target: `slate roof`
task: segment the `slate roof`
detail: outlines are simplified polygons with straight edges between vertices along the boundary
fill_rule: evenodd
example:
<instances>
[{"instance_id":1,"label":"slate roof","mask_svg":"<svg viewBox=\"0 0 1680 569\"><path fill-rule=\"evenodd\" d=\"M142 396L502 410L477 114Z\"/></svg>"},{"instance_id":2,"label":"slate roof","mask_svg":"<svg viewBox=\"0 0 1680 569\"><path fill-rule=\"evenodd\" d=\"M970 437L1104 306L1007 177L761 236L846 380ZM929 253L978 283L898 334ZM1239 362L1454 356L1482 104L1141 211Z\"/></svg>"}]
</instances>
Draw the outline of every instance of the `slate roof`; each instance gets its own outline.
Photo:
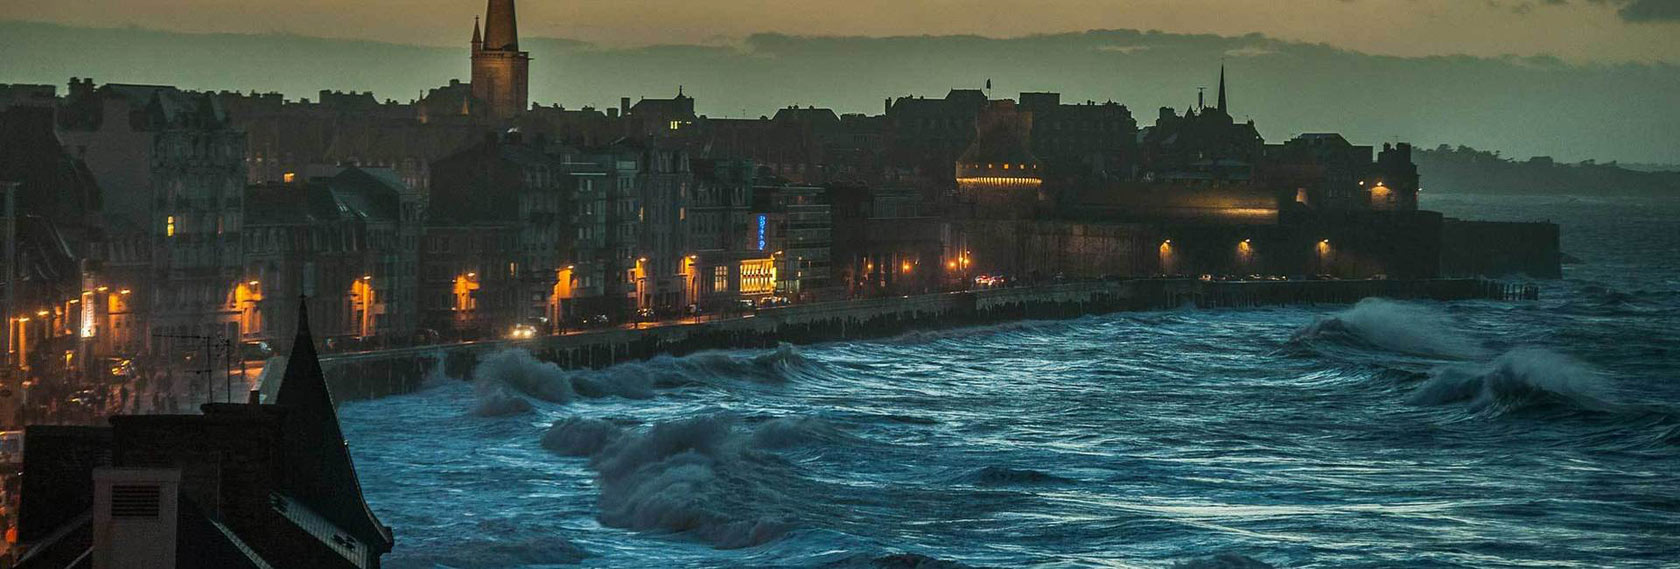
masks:
<instances>
[{"instance_id":1,"label":"slate roof","mask_svg":"<svg viewBox=\"0 0 1680 569\"><path fill-rule=\"evenodd\" d=\"M289 474L281 483L288 495L334 525L381 552L389 552L393 543L390 529L382 524L367 506L347 445L340 428L331 394L319 362L308 323L306 303L300 302L296 338L274 403L286 408L284 427L286 432L284 453Z\"/></svg>"}]
</instances>

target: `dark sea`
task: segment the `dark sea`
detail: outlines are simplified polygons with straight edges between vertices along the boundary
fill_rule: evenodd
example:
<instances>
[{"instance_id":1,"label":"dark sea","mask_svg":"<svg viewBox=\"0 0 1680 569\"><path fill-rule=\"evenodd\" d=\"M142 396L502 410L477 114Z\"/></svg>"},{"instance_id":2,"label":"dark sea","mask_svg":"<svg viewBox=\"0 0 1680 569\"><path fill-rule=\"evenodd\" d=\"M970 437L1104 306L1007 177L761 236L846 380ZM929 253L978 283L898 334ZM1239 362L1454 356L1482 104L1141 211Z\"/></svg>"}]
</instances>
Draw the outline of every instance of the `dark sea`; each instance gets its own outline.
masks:
<instances>
[{"instance_id":1,"label":"dark sea","mask_svg":"<svg viewBox=\"0 0 1680 569\"><path fill-rule=\"evenodd\" d=\"M1424 207L1467 219L1557 221L1571 263L1560 281L1543 281L1540 302L1406 302L1372 299L1353 306L1137 313L916 333L891 339L663 358L591 372L566 372L511 351L485 361L478 385L436 377L418 394L343 405L341 415L369 503L398 538L387 568L693 567L1338 567L1680 567L1680 200L1427 196Z\"/></svg>"}]
</instances>

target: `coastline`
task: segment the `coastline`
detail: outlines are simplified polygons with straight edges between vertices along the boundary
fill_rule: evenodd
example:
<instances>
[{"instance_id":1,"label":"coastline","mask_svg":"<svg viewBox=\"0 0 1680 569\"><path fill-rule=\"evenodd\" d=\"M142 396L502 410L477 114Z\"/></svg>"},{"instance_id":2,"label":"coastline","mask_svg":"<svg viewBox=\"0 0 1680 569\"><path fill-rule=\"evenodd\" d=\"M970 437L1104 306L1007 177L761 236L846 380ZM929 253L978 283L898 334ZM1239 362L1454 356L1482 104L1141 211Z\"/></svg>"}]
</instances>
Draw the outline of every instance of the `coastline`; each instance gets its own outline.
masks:
<instances>
[{"instance_id":1,"label":"coastline","mask_svg":"<svg viewBox=\"0 0 1680 569\"><path fill-rule=\"evenodd\" d=\"M1206 281L1191 279L1154 279L1080 282L797 305L764 309L741 317L597 330L520 340L493 340L322 356L321 362L336 402L378 398L414 392L441 362L445 375L468 379L474 366L484 357L511 347L527 348L536 358L570 369L598 368L665 355L677 356L708 350L768 348L784 343L799 345L833 341L888 337L915 330L942 329L1036 319L1061 319L1114 312L1160 310L1180 307L1225 308L1321 304L1342 305L1373 297L1440 300L1537 300L1539 288L1484 279L1452 278L1408 280Z\"/></svg>"}]
</instances>

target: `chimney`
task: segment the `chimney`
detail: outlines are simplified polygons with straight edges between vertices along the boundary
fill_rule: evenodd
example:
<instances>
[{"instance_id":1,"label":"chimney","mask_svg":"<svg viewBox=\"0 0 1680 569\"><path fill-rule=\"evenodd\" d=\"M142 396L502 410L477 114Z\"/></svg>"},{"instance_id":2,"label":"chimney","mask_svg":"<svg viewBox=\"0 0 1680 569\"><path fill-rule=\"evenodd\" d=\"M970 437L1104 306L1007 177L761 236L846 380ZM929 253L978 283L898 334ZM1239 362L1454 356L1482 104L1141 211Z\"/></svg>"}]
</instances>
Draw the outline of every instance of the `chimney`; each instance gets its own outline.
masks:
<instances>
[{"instance_id":1,"label":"chimney","mask_svg":"<svg viewBox=\"0 0 1680 569\"><path fill-rule=\"evenodd\" d=\"M622 116L628 116L630 112L630 97L621 97L619 111Z\"/></svg>"},{"instance_id":2,"label":"chimney","mask_svg":"<svg viewBox=\"0 0 1680 569\"><path fill-rule=\"evenodd\" d=\"M111 569L135 567L175 567L180 473L179 469L100 468L93 471L94 485L92 568L97 569Z\"/></svg>"}]
</instances>

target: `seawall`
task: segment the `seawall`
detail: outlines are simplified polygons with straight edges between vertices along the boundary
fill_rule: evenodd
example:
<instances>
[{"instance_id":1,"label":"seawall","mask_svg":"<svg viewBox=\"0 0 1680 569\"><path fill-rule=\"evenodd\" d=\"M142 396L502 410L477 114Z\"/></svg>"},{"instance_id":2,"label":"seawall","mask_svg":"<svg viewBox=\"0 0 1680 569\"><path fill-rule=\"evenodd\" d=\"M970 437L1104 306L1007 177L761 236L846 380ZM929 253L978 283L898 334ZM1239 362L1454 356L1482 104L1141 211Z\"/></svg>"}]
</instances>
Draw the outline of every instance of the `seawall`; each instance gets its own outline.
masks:
<instances>
[{"instance_id":1,"label":"seawall","mask_svg":"<svg viewBox=\"0 0 1680 569\"><path fill-rule=\"evenodd\" d=\"M527 349L540 359L568 368L598 368L664 354L681 355L704 350L773 347L782 342L797 344L886 337L917 329L978 325L1012 320L1068 318L1091 314L1165 309L1191 305L1201 308L1218 308L1351 303L1370 297L1442 300L1521 300L1538 298L1537 288L1479 279L1324 281L1206 281L1183 279L1151 279L1120 281L1098 281L810 304L764 309L746 317L664 324L637 329L616 328L522 340L501 340L328 355L321 358L332 392L339 401L381 397L415 391L440 359L451 377L466 378L480 358L512 346Z\"/></svg>"}]
</instances>

